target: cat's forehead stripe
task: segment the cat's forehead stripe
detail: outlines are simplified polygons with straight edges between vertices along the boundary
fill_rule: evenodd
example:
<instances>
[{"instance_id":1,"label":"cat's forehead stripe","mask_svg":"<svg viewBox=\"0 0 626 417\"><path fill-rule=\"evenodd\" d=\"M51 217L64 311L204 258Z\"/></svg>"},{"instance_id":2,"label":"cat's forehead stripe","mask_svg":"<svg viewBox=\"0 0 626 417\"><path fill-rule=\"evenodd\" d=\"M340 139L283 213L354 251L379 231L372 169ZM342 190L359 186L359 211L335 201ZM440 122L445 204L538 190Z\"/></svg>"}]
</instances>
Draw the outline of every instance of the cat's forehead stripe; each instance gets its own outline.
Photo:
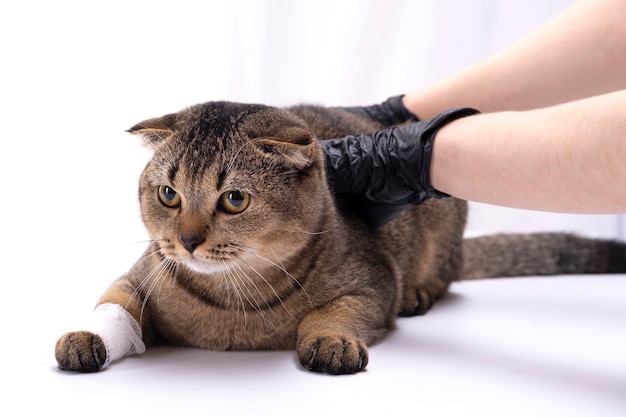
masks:
<instances>
[{"instance_id":1,"label":"cat's forehead stripe","mask_svg":"<svg viewBox=\"0 0 626 417\"><path fill-rule=\"evenodd\" d=\"M179 168L177 163L172 163L169 168L167 176L170 183L173 183L175 181L176 173L177 173Z\"/></svg>"},{"instance_id":2,"label":"cat's forehead stripe","mask_svg":"<svg viewBox=\"0 0 626 417\"><path fill-rule=\"evenodd\" d=\"M219 189L221 189L222 188L227 174L226 170L221 170L218 175L216 188Z\"/></svg>"}]
</instances>

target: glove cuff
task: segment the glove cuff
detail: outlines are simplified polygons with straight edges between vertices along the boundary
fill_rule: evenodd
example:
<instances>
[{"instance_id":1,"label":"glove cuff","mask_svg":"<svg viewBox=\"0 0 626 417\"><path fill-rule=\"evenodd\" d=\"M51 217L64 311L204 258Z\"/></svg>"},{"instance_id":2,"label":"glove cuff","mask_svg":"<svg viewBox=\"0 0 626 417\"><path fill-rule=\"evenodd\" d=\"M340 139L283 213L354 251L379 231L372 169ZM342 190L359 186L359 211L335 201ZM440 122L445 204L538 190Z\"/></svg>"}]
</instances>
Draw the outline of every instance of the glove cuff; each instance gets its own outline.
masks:
<instances>
[{"instance_id":1,"label":"glove cuff","mask_svg":"<svg viewBox=\"0 0 626 417\"><path fill-rule=\"evenodd\" d=\"M423 196L419 196L418 201L413 203L420 203L429 198L443 198L450 197L450 195L433 188L430 179L430 168L432 159L433 145L436 136L439 130L446 125L458 119L480 113L478 110L466 107L448 110L427 121L421 122L424 123L422 134L423 144L421 158L419 162L419 181L424 191Z\"/></svg>"}]
</instances>

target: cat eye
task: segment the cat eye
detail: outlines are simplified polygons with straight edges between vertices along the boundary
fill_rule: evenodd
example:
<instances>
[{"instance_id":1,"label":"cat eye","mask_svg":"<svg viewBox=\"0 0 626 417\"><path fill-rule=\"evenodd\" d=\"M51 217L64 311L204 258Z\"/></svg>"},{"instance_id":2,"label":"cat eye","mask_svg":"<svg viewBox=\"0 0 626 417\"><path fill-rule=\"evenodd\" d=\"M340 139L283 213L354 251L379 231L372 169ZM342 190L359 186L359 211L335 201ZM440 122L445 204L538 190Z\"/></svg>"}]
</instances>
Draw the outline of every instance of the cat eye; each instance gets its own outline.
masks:
<instances>
[{"instance_id":1,"label":"cat eye","mask_svg":"<svg viewBox=\"0 0 626 417\"><path fill-rule=\"evenodd\" d=\"M168 186L159 186L157 194L160 202L167 207L171 208L175 208L180 207L181 203L181 198L179 194L172 188Z\"/></svg>"},{"instance_id":2,"label":"cat eye","mask_svg":"<svg viewBox=\"0 0 626 417\"><path fill-rule=\"evenodd\" d=\"M250 197L248 193L239 191L228 191L221 195L220 204L224 211L230 214L237 214L243 212L249 205L250 201Z\"/></svg>"}]
</instances>

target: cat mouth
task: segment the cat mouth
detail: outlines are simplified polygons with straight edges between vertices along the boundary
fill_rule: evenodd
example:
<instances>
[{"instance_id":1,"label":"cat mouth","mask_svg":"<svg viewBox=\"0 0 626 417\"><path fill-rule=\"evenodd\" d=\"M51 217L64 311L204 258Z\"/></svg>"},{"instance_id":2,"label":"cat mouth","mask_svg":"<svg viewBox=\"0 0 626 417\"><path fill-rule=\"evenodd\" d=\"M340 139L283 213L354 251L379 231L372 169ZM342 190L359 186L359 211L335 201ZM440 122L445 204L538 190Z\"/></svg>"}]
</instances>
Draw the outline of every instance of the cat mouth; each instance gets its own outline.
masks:
<instances>
[{"instance_id":1,"label":"cat mouth","mask_svg":"<svg viewBox=\"0 0 626 417\"><path fill-rule=\"evenodd\" d=\"M197 257L192 254L184 259L179 259L178 262L195 272L208 275L216 273L225 272L231 269L231 261L228 259L223 259L207 260Z\"/></svg>"}]
</instances>

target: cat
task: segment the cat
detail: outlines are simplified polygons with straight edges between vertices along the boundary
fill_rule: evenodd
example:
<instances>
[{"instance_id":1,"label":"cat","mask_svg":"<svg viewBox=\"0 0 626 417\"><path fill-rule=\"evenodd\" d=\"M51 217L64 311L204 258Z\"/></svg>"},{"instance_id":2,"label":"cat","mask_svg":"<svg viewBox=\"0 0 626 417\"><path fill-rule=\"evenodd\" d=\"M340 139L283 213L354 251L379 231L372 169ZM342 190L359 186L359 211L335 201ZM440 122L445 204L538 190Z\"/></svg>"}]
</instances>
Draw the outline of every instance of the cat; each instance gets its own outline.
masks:
<instances>
[{"instance_id":1,"label":"cat","mask_svg":"<svg viewBox=\"0 0 626 417\"><path fill-rule=\"evenodd\" d=\"M378 130L388 126L342 109L303 105L283 109L255 104L209 102L137 124L128 131L142 137L155 153L140 177L139 194L142 218L152 240L146 252L126 274L112 283L97 303L102 323L95 329L66 333L56 343L55 354L60 370L96 372L125 355L142 352L145 346L166 344L218 350L295 349L301 366L316 373L347 374L362 371L368 364L367 347L382 340L393 327L396 316L423 315L447 290L452 281L505 275L620 272L626 271L626 248L620 243L556 234L528 236L502 235L463 241L468 203L455 198L437 199L410 208L373 233L353 209L356 202L346 195L334 196L326 183L324 157L318 140Z\"/></svg>"}]
</instances>

